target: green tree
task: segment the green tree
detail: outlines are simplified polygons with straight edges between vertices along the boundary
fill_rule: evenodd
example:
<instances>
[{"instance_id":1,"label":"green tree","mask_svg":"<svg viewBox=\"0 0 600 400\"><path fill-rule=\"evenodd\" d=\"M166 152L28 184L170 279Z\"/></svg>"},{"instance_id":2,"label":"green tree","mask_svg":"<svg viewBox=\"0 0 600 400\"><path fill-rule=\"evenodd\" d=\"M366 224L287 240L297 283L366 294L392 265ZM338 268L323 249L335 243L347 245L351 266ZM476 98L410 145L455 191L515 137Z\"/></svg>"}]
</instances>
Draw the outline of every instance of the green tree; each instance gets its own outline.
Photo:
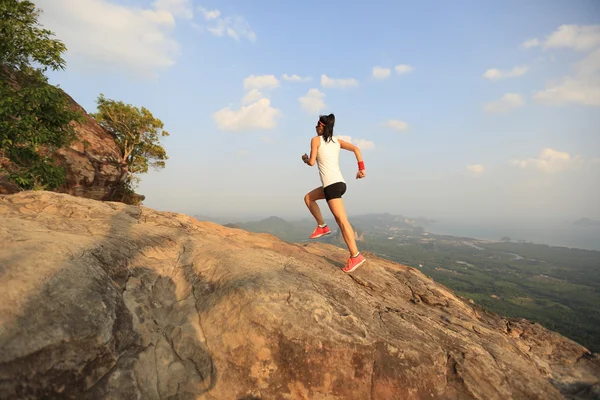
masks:
<instances>
[{"instance_id":1,"label":"green tree","mask_svg":"<svg viewBox=\"0 0 600 400\"><path fill-rule=\"evenodd\" d=\"M66 171L53 160L52 155L55 150L71 143L75 136L72 121L81 121L82 115L71 107L67 99L59 88L49 84L44 74L48 68L54 70L65 69L65 63L61 54L67 49L62 42L52 38L52 32L39 26L38 17L40 12L31 1L19 0L0 0L0 172L6 173L10 179L23 189L41 188L46 189L57 189L64 181Z\"/></svg>"},{"instance_id":2,"label":"green tree","mask_svg":"<svg viewBox=\"0 0 600 400\"><path fill-rule=\"evenodd\" d=\"M148 172L149 167L164 168L165 162L168 158L165 150L160 143L161 137L169 136L168 132L163 129L163 122L159 119L155 118L149 110L144 107L138 108L122 102L105 98L101 93L97 100L98 112L90 115L113 136L121 151L122 163L127 165L127 175L124 189L132 191L140 180L136 175Z\"/></svg>"}]
</instances>

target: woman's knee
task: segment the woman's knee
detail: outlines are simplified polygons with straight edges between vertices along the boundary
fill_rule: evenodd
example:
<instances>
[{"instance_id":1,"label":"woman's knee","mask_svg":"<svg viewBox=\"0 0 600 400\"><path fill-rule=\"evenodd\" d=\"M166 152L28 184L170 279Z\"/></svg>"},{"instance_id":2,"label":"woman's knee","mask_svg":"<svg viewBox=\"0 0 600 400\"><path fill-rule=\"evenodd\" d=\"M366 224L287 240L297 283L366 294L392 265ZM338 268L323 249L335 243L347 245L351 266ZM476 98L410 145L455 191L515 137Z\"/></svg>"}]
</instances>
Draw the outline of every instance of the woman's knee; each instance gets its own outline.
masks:
<instances>
[{"instance_id":1,"label":"woman's knee","mask_svg":"<svg viewBox=\"0 0 600 400\"><path fill-rule=\"evenodd\" d=\"M306 194L304 197L304 201L307 206L311 205L310 204L311 200L310 194Z\"/></svg>"},{"instance_id":2,"label":"woman's knee","mask_svg":"<svg viewBox=\"0 0 600 400\"><path fill-rule=\"evenodd\" d=\"M348 219L344 216L342 216L334 214L334 218L336 222L340 227L343 225L349 224L348 223Z\"/></svg>"}]
</instances>

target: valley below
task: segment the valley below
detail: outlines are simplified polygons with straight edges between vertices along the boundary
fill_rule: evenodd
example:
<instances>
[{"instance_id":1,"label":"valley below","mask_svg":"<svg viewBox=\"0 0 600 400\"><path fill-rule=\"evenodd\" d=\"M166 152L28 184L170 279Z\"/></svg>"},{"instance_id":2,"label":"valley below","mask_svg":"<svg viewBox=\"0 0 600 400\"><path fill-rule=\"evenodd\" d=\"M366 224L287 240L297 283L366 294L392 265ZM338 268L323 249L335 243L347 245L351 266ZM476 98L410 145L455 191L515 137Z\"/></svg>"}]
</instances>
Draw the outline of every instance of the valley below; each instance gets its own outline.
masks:
<instances>
[{"instance_id":1,"label":"valley below","mask_svg":"<svg viewBox=\"0 0 600 400\"><path fill-rule=\"evenodd\" d=\"M500 238L496 241L430 233L420 225L423 221L387 214L375 214L352 217L351 221L355 230L359 249L393 261L417 268L438 282L491 311L507 317L521 317L537 322L578 342L594 352L600 352L600 251L546 245ZM270 233L285 241L305 243L309 242L308 236L314 228L312 220L288 221L275 217L271 217L259 221L226 225L255 232ZM332 230L332 235L318 239L345 249L345 244L334 221L326 220Z\"/></svg>"}]
</instances>

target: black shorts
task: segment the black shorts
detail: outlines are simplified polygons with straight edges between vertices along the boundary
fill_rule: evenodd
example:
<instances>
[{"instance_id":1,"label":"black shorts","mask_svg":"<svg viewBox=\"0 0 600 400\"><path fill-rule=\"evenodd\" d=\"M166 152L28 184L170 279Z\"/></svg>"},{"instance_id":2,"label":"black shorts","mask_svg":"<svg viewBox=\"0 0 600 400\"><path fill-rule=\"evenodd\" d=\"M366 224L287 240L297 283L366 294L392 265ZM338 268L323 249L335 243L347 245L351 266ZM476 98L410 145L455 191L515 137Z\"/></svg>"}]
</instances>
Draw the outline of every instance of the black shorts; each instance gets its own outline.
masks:
<instances>
[{"instance_id":1,"label":"black shorts","mask_svg":"<svg viewBox=\"0 0 600 400\"><path fill-rule=\"evenodd\" d=\"M337 182L332 184L325 187L324 186L324 190L326 201L337 198L341 198L342 196L346 191L346 184L343 182Z\"/></svg>"}]
</instances>

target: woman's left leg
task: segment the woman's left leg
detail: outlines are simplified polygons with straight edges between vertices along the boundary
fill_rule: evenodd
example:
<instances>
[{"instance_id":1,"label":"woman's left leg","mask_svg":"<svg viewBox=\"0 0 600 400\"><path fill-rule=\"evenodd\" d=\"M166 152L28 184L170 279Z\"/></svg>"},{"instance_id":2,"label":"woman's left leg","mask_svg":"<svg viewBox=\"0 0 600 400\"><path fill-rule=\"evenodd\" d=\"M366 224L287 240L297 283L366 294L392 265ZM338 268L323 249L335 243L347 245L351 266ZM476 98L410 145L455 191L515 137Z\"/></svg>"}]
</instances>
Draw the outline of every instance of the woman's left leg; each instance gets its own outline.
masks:
<instances>
[{"instance_id":1,"label":"woman's left leg","mask_svg":"<svg viewBox=\"0 0 600 400\"><path fill-rule=\"evenodd\" d=\"M323 187L318 187L313 190L305 195L304 200L309 210L315 219L318 225L324 225L325 223L322 214L318 205L315 201L325 199L325 196Z\"/></svg>"}]
</instances>

